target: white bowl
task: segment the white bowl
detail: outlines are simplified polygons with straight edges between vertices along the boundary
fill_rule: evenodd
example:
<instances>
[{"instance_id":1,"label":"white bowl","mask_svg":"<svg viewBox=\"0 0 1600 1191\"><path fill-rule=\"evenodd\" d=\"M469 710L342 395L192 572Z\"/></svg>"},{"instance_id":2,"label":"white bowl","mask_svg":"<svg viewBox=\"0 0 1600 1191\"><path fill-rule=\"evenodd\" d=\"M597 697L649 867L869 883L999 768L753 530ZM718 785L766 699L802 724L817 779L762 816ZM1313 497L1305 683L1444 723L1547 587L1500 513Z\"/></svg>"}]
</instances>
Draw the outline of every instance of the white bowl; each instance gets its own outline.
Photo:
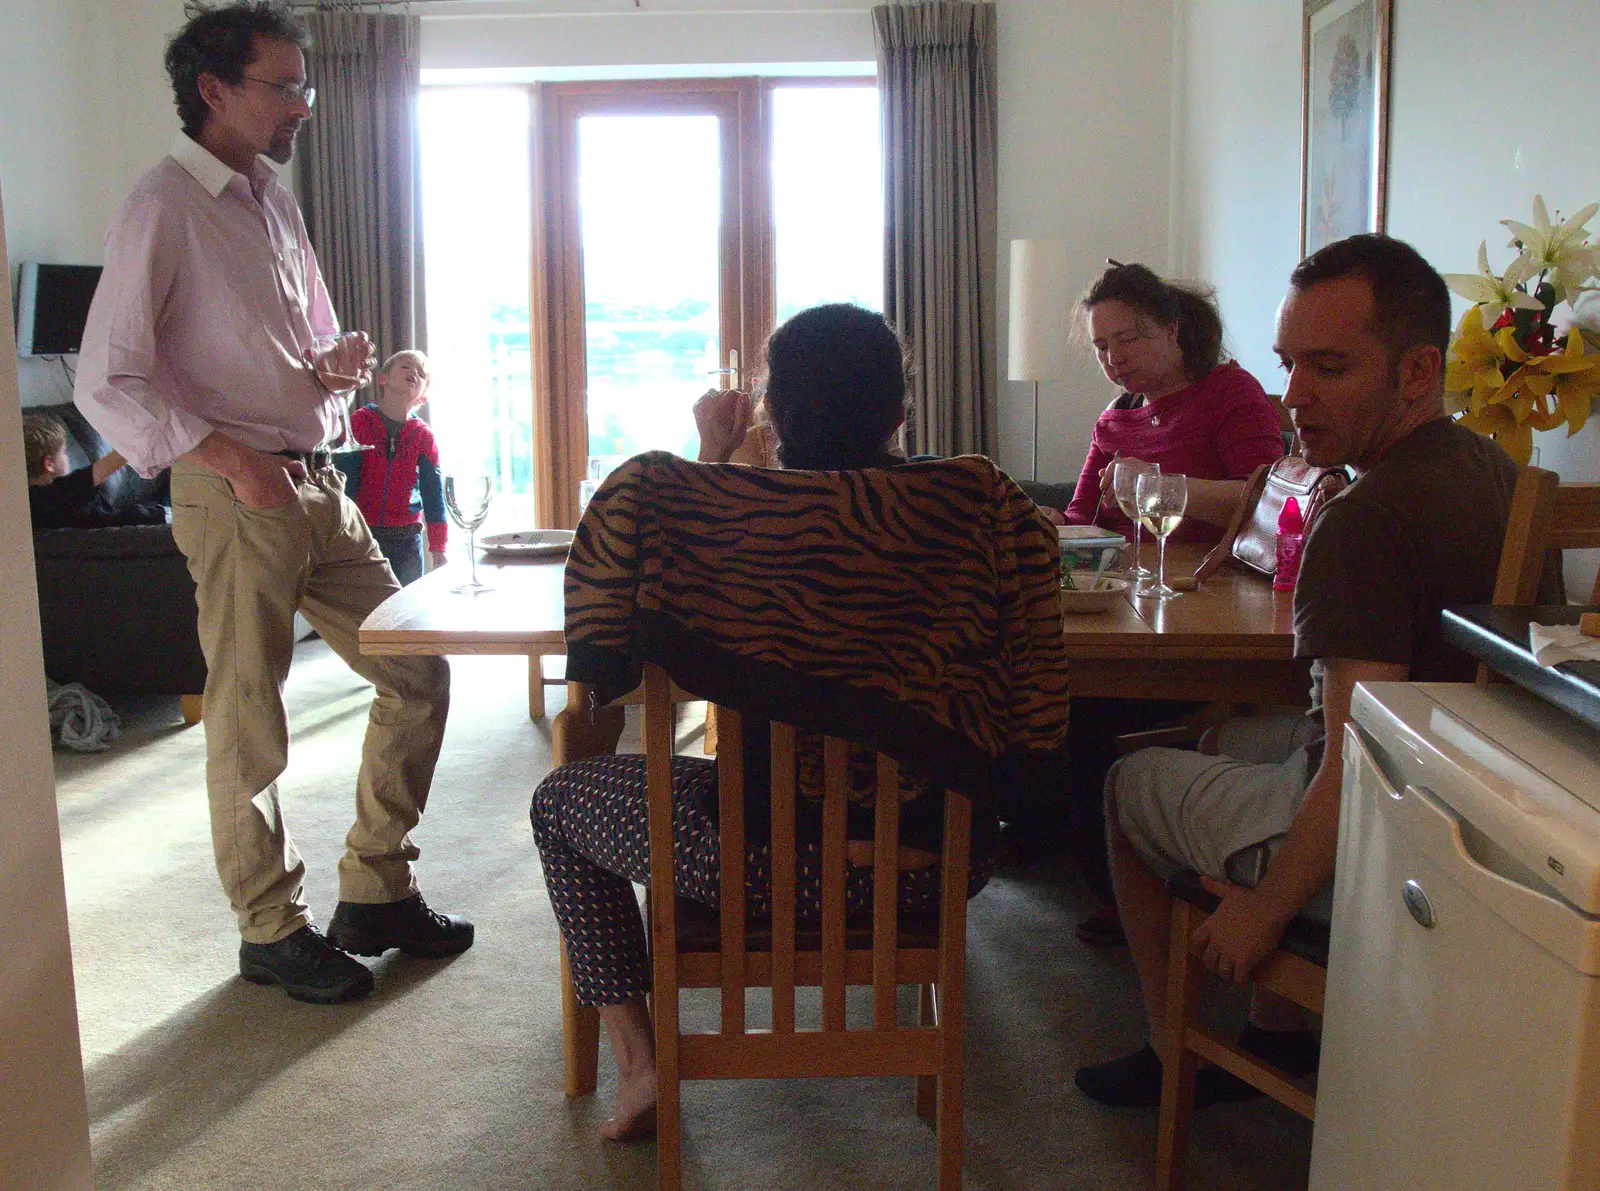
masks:
<instances>
[{"instance_id":1,"label":"white bowl","mask_svg":"<svg viewBox=\"0 0 1600 1191\"><path fill-rule=\"evenodd\" d=\"M1064 578L1060 596L1062 611L1068 614L1086 614L1101 613L1111 610L1119 600L1125 600L1129 585L1128 579L1087 571L1072 571Z\"/></svg>"}]
</instances>

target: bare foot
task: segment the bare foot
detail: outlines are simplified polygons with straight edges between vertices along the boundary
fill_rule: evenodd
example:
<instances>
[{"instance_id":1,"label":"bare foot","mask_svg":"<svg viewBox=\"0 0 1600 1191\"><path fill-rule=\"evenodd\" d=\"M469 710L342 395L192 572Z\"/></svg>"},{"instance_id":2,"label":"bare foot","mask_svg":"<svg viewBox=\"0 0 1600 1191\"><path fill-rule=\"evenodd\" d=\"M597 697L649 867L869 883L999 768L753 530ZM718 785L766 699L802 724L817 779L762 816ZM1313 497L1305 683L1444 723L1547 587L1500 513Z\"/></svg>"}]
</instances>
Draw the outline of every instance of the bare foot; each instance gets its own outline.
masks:
<instances>
[{"instance_id":1,"label":"bare foot","mask_svg":"<svg viewBox=\"0 0 1600 1191\"><path fill-rule=\"evenodd\" d=\"M647 1139L655 1135L656 1129L657 1084L655 1071L653 1066L634 1076L619 1076L615 1116L605 1122L600 1129L601 1136L609 1140L625 1142Z\"/></svg>"}]
</instances>

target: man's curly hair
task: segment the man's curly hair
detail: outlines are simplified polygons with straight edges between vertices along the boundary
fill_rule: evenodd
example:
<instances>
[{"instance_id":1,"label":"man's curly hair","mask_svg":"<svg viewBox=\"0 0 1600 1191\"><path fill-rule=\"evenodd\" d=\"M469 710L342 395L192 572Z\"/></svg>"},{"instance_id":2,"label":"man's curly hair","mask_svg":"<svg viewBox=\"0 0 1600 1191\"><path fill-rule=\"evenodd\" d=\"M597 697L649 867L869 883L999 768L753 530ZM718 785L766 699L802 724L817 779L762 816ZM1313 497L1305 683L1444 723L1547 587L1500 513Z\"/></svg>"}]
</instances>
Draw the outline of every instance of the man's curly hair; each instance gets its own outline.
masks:
<instances>
[{"instance_id":1,"label":"man's curly hair","mask_svg":"<svg viewBox=\"0 0 1600 1191\"><path fill-rule=\"evenodd\" d=\"M224 82L237 85L255 54L254 37L259 36L295 43L304 53L312 44L308 26L281 0L241 0L215 7L194 1L184 5L188 22L169 42L164 59L184 133L192 138L198 137L210 110L199 90L199 77L209 72Z\"/></svg>"}]
</instances>

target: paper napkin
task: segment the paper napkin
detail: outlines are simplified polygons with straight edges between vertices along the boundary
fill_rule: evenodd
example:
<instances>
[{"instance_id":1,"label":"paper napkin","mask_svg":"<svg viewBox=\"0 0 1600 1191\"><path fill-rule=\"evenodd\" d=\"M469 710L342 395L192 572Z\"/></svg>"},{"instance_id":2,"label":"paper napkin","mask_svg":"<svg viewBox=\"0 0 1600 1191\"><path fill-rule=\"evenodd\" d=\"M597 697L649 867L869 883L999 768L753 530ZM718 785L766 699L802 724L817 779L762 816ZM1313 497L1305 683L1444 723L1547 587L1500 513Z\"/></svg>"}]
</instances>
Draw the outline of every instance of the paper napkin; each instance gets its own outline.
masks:
<instances>
[{"instance_id":1,"label":"paper napkin","mask_svg":"<svg viewBox=\"0 0 1600 1191\"><path fill-rule=\"evenodd\" d=\"M1530 623L1529 628L1531 649L1538 664L1542 666L1552 666L1569 661L1600 661L1600 639L1583 636L1576 625L1545 625Z\"/></svg>"}]
</instances>

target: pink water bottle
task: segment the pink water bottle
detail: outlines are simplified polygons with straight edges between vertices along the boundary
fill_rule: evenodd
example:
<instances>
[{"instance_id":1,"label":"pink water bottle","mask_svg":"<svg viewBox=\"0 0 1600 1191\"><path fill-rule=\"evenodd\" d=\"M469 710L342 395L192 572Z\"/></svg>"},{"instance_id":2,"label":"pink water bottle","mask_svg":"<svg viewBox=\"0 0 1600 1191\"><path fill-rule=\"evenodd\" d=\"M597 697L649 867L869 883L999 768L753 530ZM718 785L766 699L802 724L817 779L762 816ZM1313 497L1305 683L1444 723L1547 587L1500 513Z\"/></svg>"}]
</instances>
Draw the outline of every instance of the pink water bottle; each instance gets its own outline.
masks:
<instances>
[{"instance_id":1,"label":"pink water bottle","mask_svg":"<svg viewBox=\"0 0 1600 1191\"><path fill-rule=\"evenodd\" d=\"M1294 591L1300 566L1304 535L1304 525L1303 516L1296 497L1288 497L1280 513L1277 524L1276 551L1276 566L1273 583L1274 590Z\"/></svg>"}]
</instances>

